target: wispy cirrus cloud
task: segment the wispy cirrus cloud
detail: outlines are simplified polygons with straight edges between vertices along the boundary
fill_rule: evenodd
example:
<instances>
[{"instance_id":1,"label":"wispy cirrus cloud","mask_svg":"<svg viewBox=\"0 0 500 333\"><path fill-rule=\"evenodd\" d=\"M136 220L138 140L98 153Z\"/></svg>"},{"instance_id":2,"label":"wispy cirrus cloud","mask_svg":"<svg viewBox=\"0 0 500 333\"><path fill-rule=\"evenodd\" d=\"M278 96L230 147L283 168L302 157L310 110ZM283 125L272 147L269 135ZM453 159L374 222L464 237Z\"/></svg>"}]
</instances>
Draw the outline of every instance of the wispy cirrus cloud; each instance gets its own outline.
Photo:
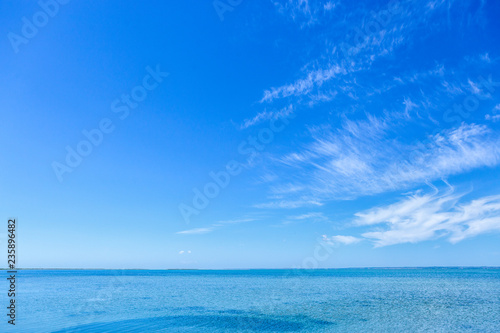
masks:
<instances>
[{"instance_id":1,"label":"wispy cirrus cloud","mask_svg":"<svg viewBox=\"0 0 500 333\"><path fill-rule=\"evenodd\" d=\"M241 219L227 220L222 220L212 224L208 227L199 228L195 228L176 232L176 234L187 235L195 235L211 233L212 232L219 228L223 227L227 225L231 225L236 224L250 222L258 220L254 218L239 218Z\"/></svg>"},{"instance_id":2,"label":"wispy cirrus cloud","mask_svg":"<svg viewBox=\"0 0 500 333\"><path fill-rule=\"evenodd\" d=\"M349 199L391 191L407 189L412 186L447 177L482 167L492 167L500 164L500 136L485 125L464 124L454 129L446 129L434 135L428 136L426 142L407 143L396 140L392 134L393 128L391 121L369 116L366 121L346 121L340 130L321 130L317 133L313 133L314 141L299 151L287 154L277 159L290 171L282 173L292 175L294 179L280 178L288 185L276 185L270 189L275 196L277 189L282 189L279 200L272 200L267 203L257 205L258 208L294 208L313 204L319 206L330 200ZM285 191L293 187L295 191Z\"/></svg>"},{"instance_id":3,"label":"wispy cirrus cloud","mask_svg":"<svg viewBox=\"0 0 500 333\"><path fill-rule=\"evenodd\" d=\"M326 69L320 69L309 72L306 78L300 79L290 84L275 88L270 89L265 91L263 96L260 102L270 102L276 99L292 96L298 96L312 92L314 88L320 86L325 82L330 80L338 74L347 74L347 69L336 64Z\"/></svg>"},{"instance_id":4,"label":"wispy cirrus cloud","mask_svg":"<svg viewBox=\"0 0 500 333\"><path fill-rule=\"evenodd\" d=\"M282 221L282 225L286 225L300 223L306 222L307 223L323 222L327 222L330 220L321 212L308 212L310 213L306 213L298 215L287 216L283 222Z\"/></svg>"},{"instance_id":5,"label":"wispy cirrus cloud","mask_svg":"<svg viewBox=\"0 0 500 333\"><path fill-rule=\"evenodd\" d=\"M266 203L262 203L254 205L255 208L267 208L271 209L282 208L287 209L303 207L312 206L321 206L324 204L317 200L306 198L301 199L293 200L281 200L268 202Z\"/></svg>"},{"instance_id":6,"label":"wispy cirrus cloud","mask_svg":"<svg viewBox=\"0 0 500 333\"><path fill-rule=\"evenodd\" d=\"M495 122L500 120L500 104L498 104L493 108L492 112L494 113L490 114L486 114L485 117L486 120L494 121Z\"/></svg>"},{"instance_id":7,"label":"wispy cirrus cloud","mask_svg":"<svg viewBox=\"0 0 500 333\"><path fill-rule=\"evenodd\" d=\"M409 196L393 204L373 208L356 214L355 224L359 226L374 226L375 230L362 233L362 237L373 241L376 247L405 243L414 243L441 238L445 238L452 243L456 243L468 238L476 236L484 233L500 231L500 195L496 195L483 197L463 203L459 203L466 193L455 193L451 190L446 193L423 194L419 193ZM380 230L381 225L385 226L384 230Z\"/></svg>"},{"instance_id":8,"label":"wispy cirrus cloud","mask_svg":"<svg viewBox=\"0 0 500 333\"><path fill-rule=\"evenodd\" d=\"M212 225L218 227L230 224L237 224L242 223L255 221L257 219L253 218L239 218L241 219L227 220L219 221L216 223Z\"/></svg>"},{"instance_id":9,"label":"wispy cirrus cloud","mask_svg":"<svg viewBox=\"0 0 500 333\"><path fill-rule=\"evenodd\" d=\"M215 229L210 227L208 228L195 228L187 230L177 232L177 234L189 235L200 234L204 234L212 232Z\"/></svg>"},{"instance_id":10,"label":"wispy cirrus cloud","mask_svg":"<svg viewBox=\"0 0 500 333\"><path fill-rule=\"evenodd\" d=\"M329 245L333 246L344 245L348 245L355 244L361 241L363 239L352 236L338 235L328 237L327 235L322 235L322 241Z\"/></svg>"},{"instance_id":11,"label":"wispy cirrus cloud","mask_svg":"<svg viewBox=\"0 0 500 333\"><path fill-rule=\"evenodd\" d=\"M292 82L266 89L260 102L269 103L281 99L296 98L299 102L314 103L333 100L335 98L345 96L356 99L359 94L364 95L369 83L358 76L369 76L380 86L382 82L390 87L392 78L386 75L386 65L383 72L374 71L374 65L413 43L413 37L418 34L421 39L443 29L449 29L451 23L461 27L465 24L460 17L453 17L457 21L435 20L436 17L448 16L451 9L467 11L477 19L482 16L482 6L476 7L472 1L430 1L426 7L413 1L400 0L377 5L360 2L338 2L326 1L312 2L305 0L287 0L274 3L281 13L287 15L304 26L327 24L330 28L328 34L321 34L325 39L321 42L327 47L317 54L317 59L311 61L301 69L300 78ZM331 18L323 22L319 17L334 8L337 17L332 27ZM484 63L491 62L488 53L482 53L479 58ZM422 36L423 31L422 26L432 25L432 29ZM403 71L409 68L406 63L398 69ZM438 71L429 74L437 75L443 73ZM394 63L390 66L400 66ZM419 79L414 77L412 82Z\"/></svg>"},{"instance_id":12,"label":"wispy cirrus cloud","mask_svg":"<svg viewBox=\"0 0 500 333\"><path fill-rule=\"evenodd\" d=\"M297 220L328 220L322 212L309 212L311 213L307 213L293 216L289 216L288 219Z\"/></svg>"},{"instance_id":13,"label":"wispy cirrus cloud","mask_svg":"<svg viewBox=\"0 0 500 333\"><path fill-rule=\"evenodd\" d=\"M340 2L331 0L327 1L319 1L299 0L283 0L273 2L278 11L283 15L290 17L293 21L298 23L302 28L316 24L326 14L332 12Z\"/></svg>"},{"instance_id":14,"label":"wispy cirrus cloud","mask_svg":"<svg viewBox=\"0 0 500 333\"><path fill-rule=\"evenodd\" d=\"M260 123L271 120L276 120L286 118L290 116L294 112L293 105L290 105L281 109L277 111L264 111L258 114L254 117L250 119L245 119L243 123L240 128L245 129Z\"/></svg>"},{"instance_id":15,"label":"wispy cirrus cloud","mask_svg":"<svg viewBox=\"0 0 500 333\"><path fill-rule=\"evenodd\" d=\"M259 102L265 104L286 104L318 106L309 108L311 123L319 118L323 126L309 126L309 144L297 139L297 148L271 159L269 169L279 176L270 180L263 186L269 186L269 194L266 200L259 201L254 207L261 209L294 209L304 207L315 210L333 200L348 200L370 195L409 189L422 184L485 167L496 167L500 162L500 136L491 128L477 123L483 119L467 118L471 123L452 124L442 116L462 96L475 96L482 102L493 97L493 93L479 84L478 75L491 76L492 57L481 49L472 64L464 56L455 63L441 57L423 62L415 57L418 46L435 32L453 29L459 33L465 24L475 24L474 20L465 23L462 16L446 16L452 10L464 9L474 17L481 14L472 1L430 1L427 6L411 1L401 0L389 4L358 2L335 4L333 13L340 15L328 30L318 29L324 51L307 50L307 62L293 79L267 86ZM289 1L285 11L311 30L323 24L310 1ZM355 243L364 237L340 236L330 241L340 244ZM437 129L433 132L431 127L442 124L453 127ZM289 11L294 3L300 5L295 7L295 15ZM485 116L486 120L496 120L493 114ZM363 113L368 115L366 120L348 120L359 119ZM334 114L344 121L339 126ZM260 114L246 121L261 118ZM434 18L450 17L448 21ZM310 57L317 51L315 60ZM296 221L289 216L286 221ZM423 137L422 133L433 133Z\"/></svg>"}]
</instances>

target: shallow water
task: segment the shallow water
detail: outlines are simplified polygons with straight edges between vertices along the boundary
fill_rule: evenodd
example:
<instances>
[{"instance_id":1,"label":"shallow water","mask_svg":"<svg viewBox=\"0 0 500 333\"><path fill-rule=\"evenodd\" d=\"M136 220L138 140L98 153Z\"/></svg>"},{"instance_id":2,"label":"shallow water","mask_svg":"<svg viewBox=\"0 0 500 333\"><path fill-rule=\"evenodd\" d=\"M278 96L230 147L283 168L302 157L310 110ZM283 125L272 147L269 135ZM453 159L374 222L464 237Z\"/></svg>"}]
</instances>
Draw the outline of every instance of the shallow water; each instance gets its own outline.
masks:
<instances>
[{"instance_id":1,"label":"shallow water","mask_svg":"<svg viewBox=\"0 0 500 333\"><path fill-rule=\"evenodd\" d=\"M183 271L104 270L35 270L18 272L17 318L15 329L7 325L6 308L0 328L2 332L253 332L500 332L500 269L484 268L434 268L430 269L350 269L306 271L292 270ZM2 304L8 304L6 292L2 292Z\"/></svg>"}]
</instances>

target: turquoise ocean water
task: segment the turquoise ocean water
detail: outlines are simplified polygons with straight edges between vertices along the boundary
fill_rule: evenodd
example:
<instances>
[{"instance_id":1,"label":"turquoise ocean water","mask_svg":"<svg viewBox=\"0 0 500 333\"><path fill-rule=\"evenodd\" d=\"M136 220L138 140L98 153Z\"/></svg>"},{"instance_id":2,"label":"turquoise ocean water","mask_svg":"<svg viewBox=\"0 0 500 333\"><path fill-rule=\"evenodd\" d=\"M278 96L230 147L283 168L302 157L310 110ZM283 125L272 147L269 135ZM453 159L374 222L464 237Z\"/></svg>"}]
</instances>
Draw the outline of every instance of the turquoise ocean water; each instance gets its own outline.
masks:
<instances>
[{"instance_id":1,"label":"turquoise ocean water","mask_svg":"<svg viewBox=\"0 0 500 333\"><path fill-rule=\"evenodd\" d=\"M0 332L280 332L500 332L500 269L486 268L427 268L423 269L364 269L302 270L168 271L120 270L31 270L18 272L16 305L17 316L15 329L7 324L7 285L5 281L1 299L4 311Z\"/></svg>"}]
</instances>

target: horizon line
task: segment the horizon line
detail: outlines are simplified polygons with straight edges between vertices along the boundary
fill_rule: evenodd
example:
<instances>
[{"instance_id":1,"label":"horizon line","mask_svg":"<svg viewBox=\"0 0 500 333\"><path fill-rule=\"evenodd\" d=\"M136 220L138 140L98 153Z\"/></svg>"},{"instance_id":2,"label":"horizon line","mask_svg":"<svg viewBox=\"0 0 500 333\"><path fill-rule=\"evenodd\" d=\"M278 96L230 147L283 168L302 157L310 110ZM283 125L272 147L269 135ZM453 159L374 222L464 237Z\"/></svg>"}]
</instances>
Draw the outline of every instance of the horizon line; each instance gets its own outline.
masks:
<instances>
[{"instance_id":1,"label":"horizon line","mask_svg":"<svg viewBox=\"0 0 500 333\"><path fill-rule=\"evenodd\" d=\"M213 271L224 271L247 270L324 270L331 270L354 269L417 269L440 268L457 268L461 269L472 268L491 268L500 269L500 266L495 266L481 265L479 266L374 266L352 267L321 268L302 268L298 267L286 268L17 268L13 269L5 268L0 268L0 270L5 271L38 270L123 270L146 271L166 271L175 270L177 271L182 270L189 271L193 270L206 271L208 270Z\"/></svg>"}]
</instances>

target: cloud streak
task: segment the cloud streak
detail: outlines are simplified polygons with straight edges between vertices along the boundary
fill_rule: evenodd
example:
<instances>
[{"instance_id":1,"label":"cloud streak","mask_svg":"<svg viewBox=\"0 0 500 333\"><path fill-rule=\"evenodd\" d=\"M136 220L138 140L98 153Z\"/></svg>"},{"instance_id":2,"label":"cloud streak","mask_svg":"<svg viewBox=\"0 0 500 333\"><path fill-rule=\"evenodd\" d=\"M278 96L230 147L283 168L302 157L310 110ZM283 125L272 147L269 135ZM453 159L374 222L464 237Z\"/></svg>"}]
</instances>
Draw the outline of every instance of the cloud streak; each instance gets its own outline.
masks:
<instances>
[{"instance_id":1,"label":"cloud streak","mask_svg":"<svg viewBox=\"0 0 500 333\"><path fill-rule=\"evenodd\" d=\"M367 121L346 121L341 129L335 131L329 130L314 133L314 141L303 149L283 156L277 159L289 171L282 174L292 174L293 179L281 179L288 182L287 188L292 188L296 191L282 191L280 200L257 205L261 208L293 208L310 204L321 205L327 200L349 199L391 191L406 189L412 186L448 177L482 167L493 167L500 163L500 140L498 133L491 131L486 125L463 124L457 128L442 131L434 135L430 135L425 142L410 143L400 142L393 137L390 121L369 116ZM279 186L270 187L275 194Z\"/></svg>"},{"instance_id":2,"label":"cloud streak","mask_svg":"<svg viewBox=\"0 0 500 333\"><path fill-rule=\"evenodd\" d=\"M407 197L393 204L374 208L356 214L355 224L359 226L377 227L374 231L364 232L361 236L374 242L376 247L405 243L414 243L441 238L445 238L452 243L456 243L468 238L487 233L500 231L500 195L487 196L464 203L459 203L466 193L457 194L451 190L444 194L415 194ZM382 225L386 227L380 231Z\"/></svg>"},{"instance_id":3,"label":"cloud streak","mask_svg":"<svg viewBox=\"0 0 500 333\"><path fill-rule=\"evenodd\" d=\"M361 241L362 239L352 236L337 235L329 237L326 235L322 235L322 241L331 246L348 245L355 244Z\"/></svg>"},{"instance_id":4,"label":"cloud streak","mask_svg":"<svg viewBox=\"0 0 500 333\"><path fill-rule=\"evenodd\" d=\"M257 220L253 218L240 218L242 219L229 220L219 221L215 223L214 223L208 227L199 228L195 228L187 230L176 232L176 234L187 235L194 235L205 234L210 233L219 228L223 227L227 225L231 225L249 222Z\"/></svg>"},{"instance_id":5,"label":"cloud streak","mask_svg":"<svg viewBox=\"0 0 500 333\"><path fill-rule=\"evenodd\" d=\"M260 123L271 120L276 120L286 118L290 116L294 112L293 105L290 105L277 111L264 111L258 114L252 118L244 120L244 121L240 128L245 129Z\"/></svg>"},{"instance_id":6,"label":"cloud streak","mask_svg":"<svg viewBox=\"0 0 500 333\"><path fill-rule=\"evenodd\" d=\"M215 229L213 228L193 228L195 229L191 229L177 232L177 234L189 235L198 234L204 234L212 232Z\"/></svg>"},{"instance_id":7,"label":"cloud streak","mask_svg":"<svg viewBox=\"0 0 500 333\"><path fill-rule=\"evenodd\" d=\"M309 93L313 90L314 87L321 86L325 82L335 77L339 74L347 74L347 70L336 64L326 69L320 69L309 72L306 78L298 80L290 84L279 87L266 90L260 102L270 102L276 99L292 96L298 96Z\"/></svg>"},{"instance_id":8,"label":"cloud streak","mask_svg":"<svg viewBox=\"0 0 500 333\"><path fill-rule=\"evenodd\" d=\"M329 34L321 34L322 38L320 42L326 46L324 50L318 51L316 59L307 63L301 70L300 78L265 90L260 102L270 103L280 99L295 98L294 102L316 103L342 97L357 99L357 94L364 95L369 87L362 87L368 83L365 76L378 79L376 91L381 87L380 82L394 79L385 71L376 71L377 62L383 61L405 47L404 53L411 48L415 36L422 38L423 27L432 24L432 32L450 29L450 24L455 24L458 31L463 25L462 18L454 17L454 22L438 19L447 16L452 9L470 13L478 20L481 16L482 8L475 8L473 1L431 1L426 7L414 1L396 0L383 4L373 4L368 6L363 2L312 2L304 0L290 0L274 3L281 13L290 17L302 27L322 26L328 28ZM489 55L483 53L481 58L483 63L489 63ZM334 13L336 23L332 25L331 14ZM474 89L473 81L468 89ZM408 69L406 65L398 70Z\"/></svg>"}]
</instances>

